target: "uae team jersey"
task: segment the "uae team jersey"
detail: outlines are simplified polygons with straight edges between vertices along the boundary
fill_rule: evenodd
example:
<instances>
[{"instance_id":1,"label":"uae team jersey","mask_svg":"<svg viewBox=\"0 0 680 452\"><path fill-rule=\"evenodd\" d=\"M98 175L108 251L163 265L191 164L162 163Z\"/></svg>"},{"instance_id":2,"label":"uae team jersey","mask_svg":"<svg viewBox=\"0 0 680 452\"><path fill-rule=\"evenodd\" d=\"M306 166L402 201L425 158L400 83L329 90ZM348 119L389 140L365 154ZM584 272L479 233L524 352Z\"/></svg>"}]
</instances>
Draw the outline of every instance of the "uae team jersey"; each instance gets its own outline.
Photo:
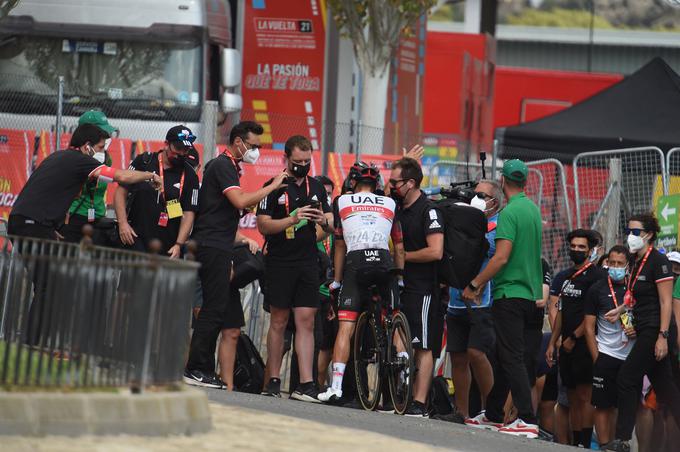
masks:
<instances>
[{"instance_id":1,"label":"uae team jersey","mask_svg":"<svg viewBox=\"0 0 680 452\"><path fill-rule=\"evenodd\" d=\"M336 222L336 238L345 240L348 253L356 250L378 249L389 250L389 242L390 236L395 243L402 242L400 226L394 219L396 206L394 201L390 198L366 192L342 195L338 200L337 207L338 211L335 216Z\"/></svg>"}]
</instances>

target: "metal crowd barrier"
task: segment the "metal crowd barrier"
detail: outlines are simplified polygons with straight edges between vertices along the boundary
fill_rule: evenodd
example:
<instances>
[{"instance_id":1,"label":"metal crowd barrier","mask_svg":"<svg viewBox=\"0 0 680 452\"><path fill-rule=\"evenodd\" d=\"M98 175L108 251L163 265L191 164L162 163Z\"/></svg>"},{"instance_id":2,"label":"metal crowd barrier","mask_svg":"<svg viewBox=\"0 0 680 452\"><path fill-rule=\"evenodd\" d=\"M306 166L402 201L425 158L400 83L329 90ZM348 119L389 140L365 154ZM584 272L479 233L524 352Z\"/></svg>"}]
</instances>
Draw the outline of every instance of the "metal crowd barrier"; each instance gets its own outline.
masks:
<instances>
[{"instance_id":1,"label":"metal crowd barrier","mask_svg":"<svg viewBox=\"0 0 680 452\"><path fill-rule=\"evenodd\" d=\"M136 391L152 386L178 384L181 380L187 351L191 309L199 264L193 262L174 260L154 255L76 244L8 236L0 238L0 388L47 388L52 387L99 388L129 387Z\"/></svg>"}]
</instances>

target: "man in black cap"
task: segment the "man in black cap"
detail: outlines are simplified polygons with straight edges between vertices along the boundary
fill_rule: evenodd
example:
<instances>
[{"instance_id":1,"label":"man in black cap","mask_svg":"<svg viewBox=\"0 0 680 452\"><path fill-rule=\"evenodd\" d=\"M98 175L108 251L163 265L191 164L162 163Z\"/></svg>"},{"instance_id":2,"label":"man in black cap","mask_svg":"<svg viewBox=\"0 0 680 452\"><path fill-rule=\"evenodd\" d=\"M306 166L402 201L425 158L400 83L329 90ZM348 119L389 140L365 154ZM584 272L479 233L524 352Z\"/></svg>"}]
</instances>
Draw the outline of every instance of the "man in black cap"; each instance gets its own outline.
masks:
<instances>
[{"instance_id":1,"label":"man in black cap","mask_svg":"<svg viewBox=\"0 0 680 452\"><path fill-rule=\"evenodd\" d=\"M187 126L179 125L171 128L166 134L165 147L156 153L145 153L136 157L130 165L130 169L152 172L159 175L163 181L162 189L157 192L150 189L147 184L121 185L117 188L114 199L114 205L119 225L120 239L124 246L140 251L147 251L150 240L159 239L162 244L162 253L177 259L181 253L181 248L188 239L194 223L195 214L198 210L199 181L195 171L186 158L194 147L193 144L196 138Z\"/></svg>"}]
</instances>

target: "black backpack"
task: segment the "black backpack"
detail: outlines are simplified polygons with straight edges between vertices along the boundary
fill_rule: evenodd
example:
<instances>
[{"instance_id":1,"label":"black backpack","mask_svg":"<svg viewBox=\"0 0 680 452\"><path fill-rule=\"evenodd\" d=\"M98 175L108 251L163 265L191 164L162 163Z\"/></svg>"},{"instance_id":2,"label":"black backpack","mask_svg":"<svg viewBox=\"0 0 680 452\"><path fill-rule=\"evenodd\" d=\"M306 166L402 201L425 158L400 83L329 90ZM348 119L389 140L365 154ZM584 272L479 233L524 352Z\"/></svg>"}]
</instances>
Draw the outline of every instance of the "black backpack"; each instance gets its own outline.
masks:
<instances>
[{"instance_id":1,"label":"black backpack","mask_svg":"<svg viewBox=\"0 0 680 452\"><path fill-rule=\"evenodd\" d=\"M239 289L243 288L252 282L261 278L264 276L265 268L263 252L259 251L254 255L246 244L234 245L233 254L233 262L234 276L231 285Z\"/></svg>"},{"instance_id":2,"label":"black backpack","mask_svg":"<svg viewBox=\"0 0 680 452\"><path fill-rule=\"evenodd\" d=\"M441 376L433 377L430 393L430 406L431 416L441 415L440 416L448 415L456 411L456 408L452 398L449 393L449 386L445 377Z\"/></svg>"},{"instance_id":3,"label":"black backpack","mask_svg":"<svg viewBox=\"0 0 680 452\"><path fill-rule=\"evenodd\" d=\"M452 199L445 199L437 202L436 206L440 211L445 223L444 255L438 266L439 281L451 287L463 290L479 272L488 252L489 246L486 236L488 225L486 217L482 211L468 205L459 205Z\"/></svg>"},{"instance_id":4,"label":"black backpack","mask_svg":"<svg viewBox=\"0 0 680 452\"><path fill-rule=\"evenodd\" d=\"M237 391L255 394L260 394L264 385L265 365L257 349L251 339L246 334L242 332L238 340L236 358L234 369L234 384Z\"/></svg>"}]
</instances>

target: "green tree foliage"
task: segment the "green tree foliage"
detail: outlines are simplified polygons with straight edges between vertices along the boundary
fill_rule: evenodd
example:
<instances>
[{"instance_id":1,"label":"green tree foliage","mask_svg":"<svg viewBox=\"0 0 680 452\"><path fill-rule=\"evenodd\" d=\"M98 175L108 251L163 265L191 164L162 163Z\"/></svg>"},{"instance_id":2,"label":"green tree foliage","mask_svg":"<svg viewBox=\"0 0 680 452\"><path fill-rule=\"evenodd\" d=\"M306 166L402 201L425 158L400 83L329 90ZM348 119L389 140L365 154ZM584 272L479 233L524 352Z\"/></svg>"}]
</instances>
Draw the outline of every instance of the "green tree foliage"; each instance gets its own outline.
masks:
<instances>
[{"instance_id":1,"label":"green tree foliage","mask_svg":"<svg viewBox=\"0 0 680 452\"><path fill-rule=\"evenodd\" d=\"M418 19L436 4L436 0L329 0L328 4L338 27L344 35L351 39L359 66L373 76L383 74L396 50L402 35L409 35Z\"/></svg>"}]
</instances>

